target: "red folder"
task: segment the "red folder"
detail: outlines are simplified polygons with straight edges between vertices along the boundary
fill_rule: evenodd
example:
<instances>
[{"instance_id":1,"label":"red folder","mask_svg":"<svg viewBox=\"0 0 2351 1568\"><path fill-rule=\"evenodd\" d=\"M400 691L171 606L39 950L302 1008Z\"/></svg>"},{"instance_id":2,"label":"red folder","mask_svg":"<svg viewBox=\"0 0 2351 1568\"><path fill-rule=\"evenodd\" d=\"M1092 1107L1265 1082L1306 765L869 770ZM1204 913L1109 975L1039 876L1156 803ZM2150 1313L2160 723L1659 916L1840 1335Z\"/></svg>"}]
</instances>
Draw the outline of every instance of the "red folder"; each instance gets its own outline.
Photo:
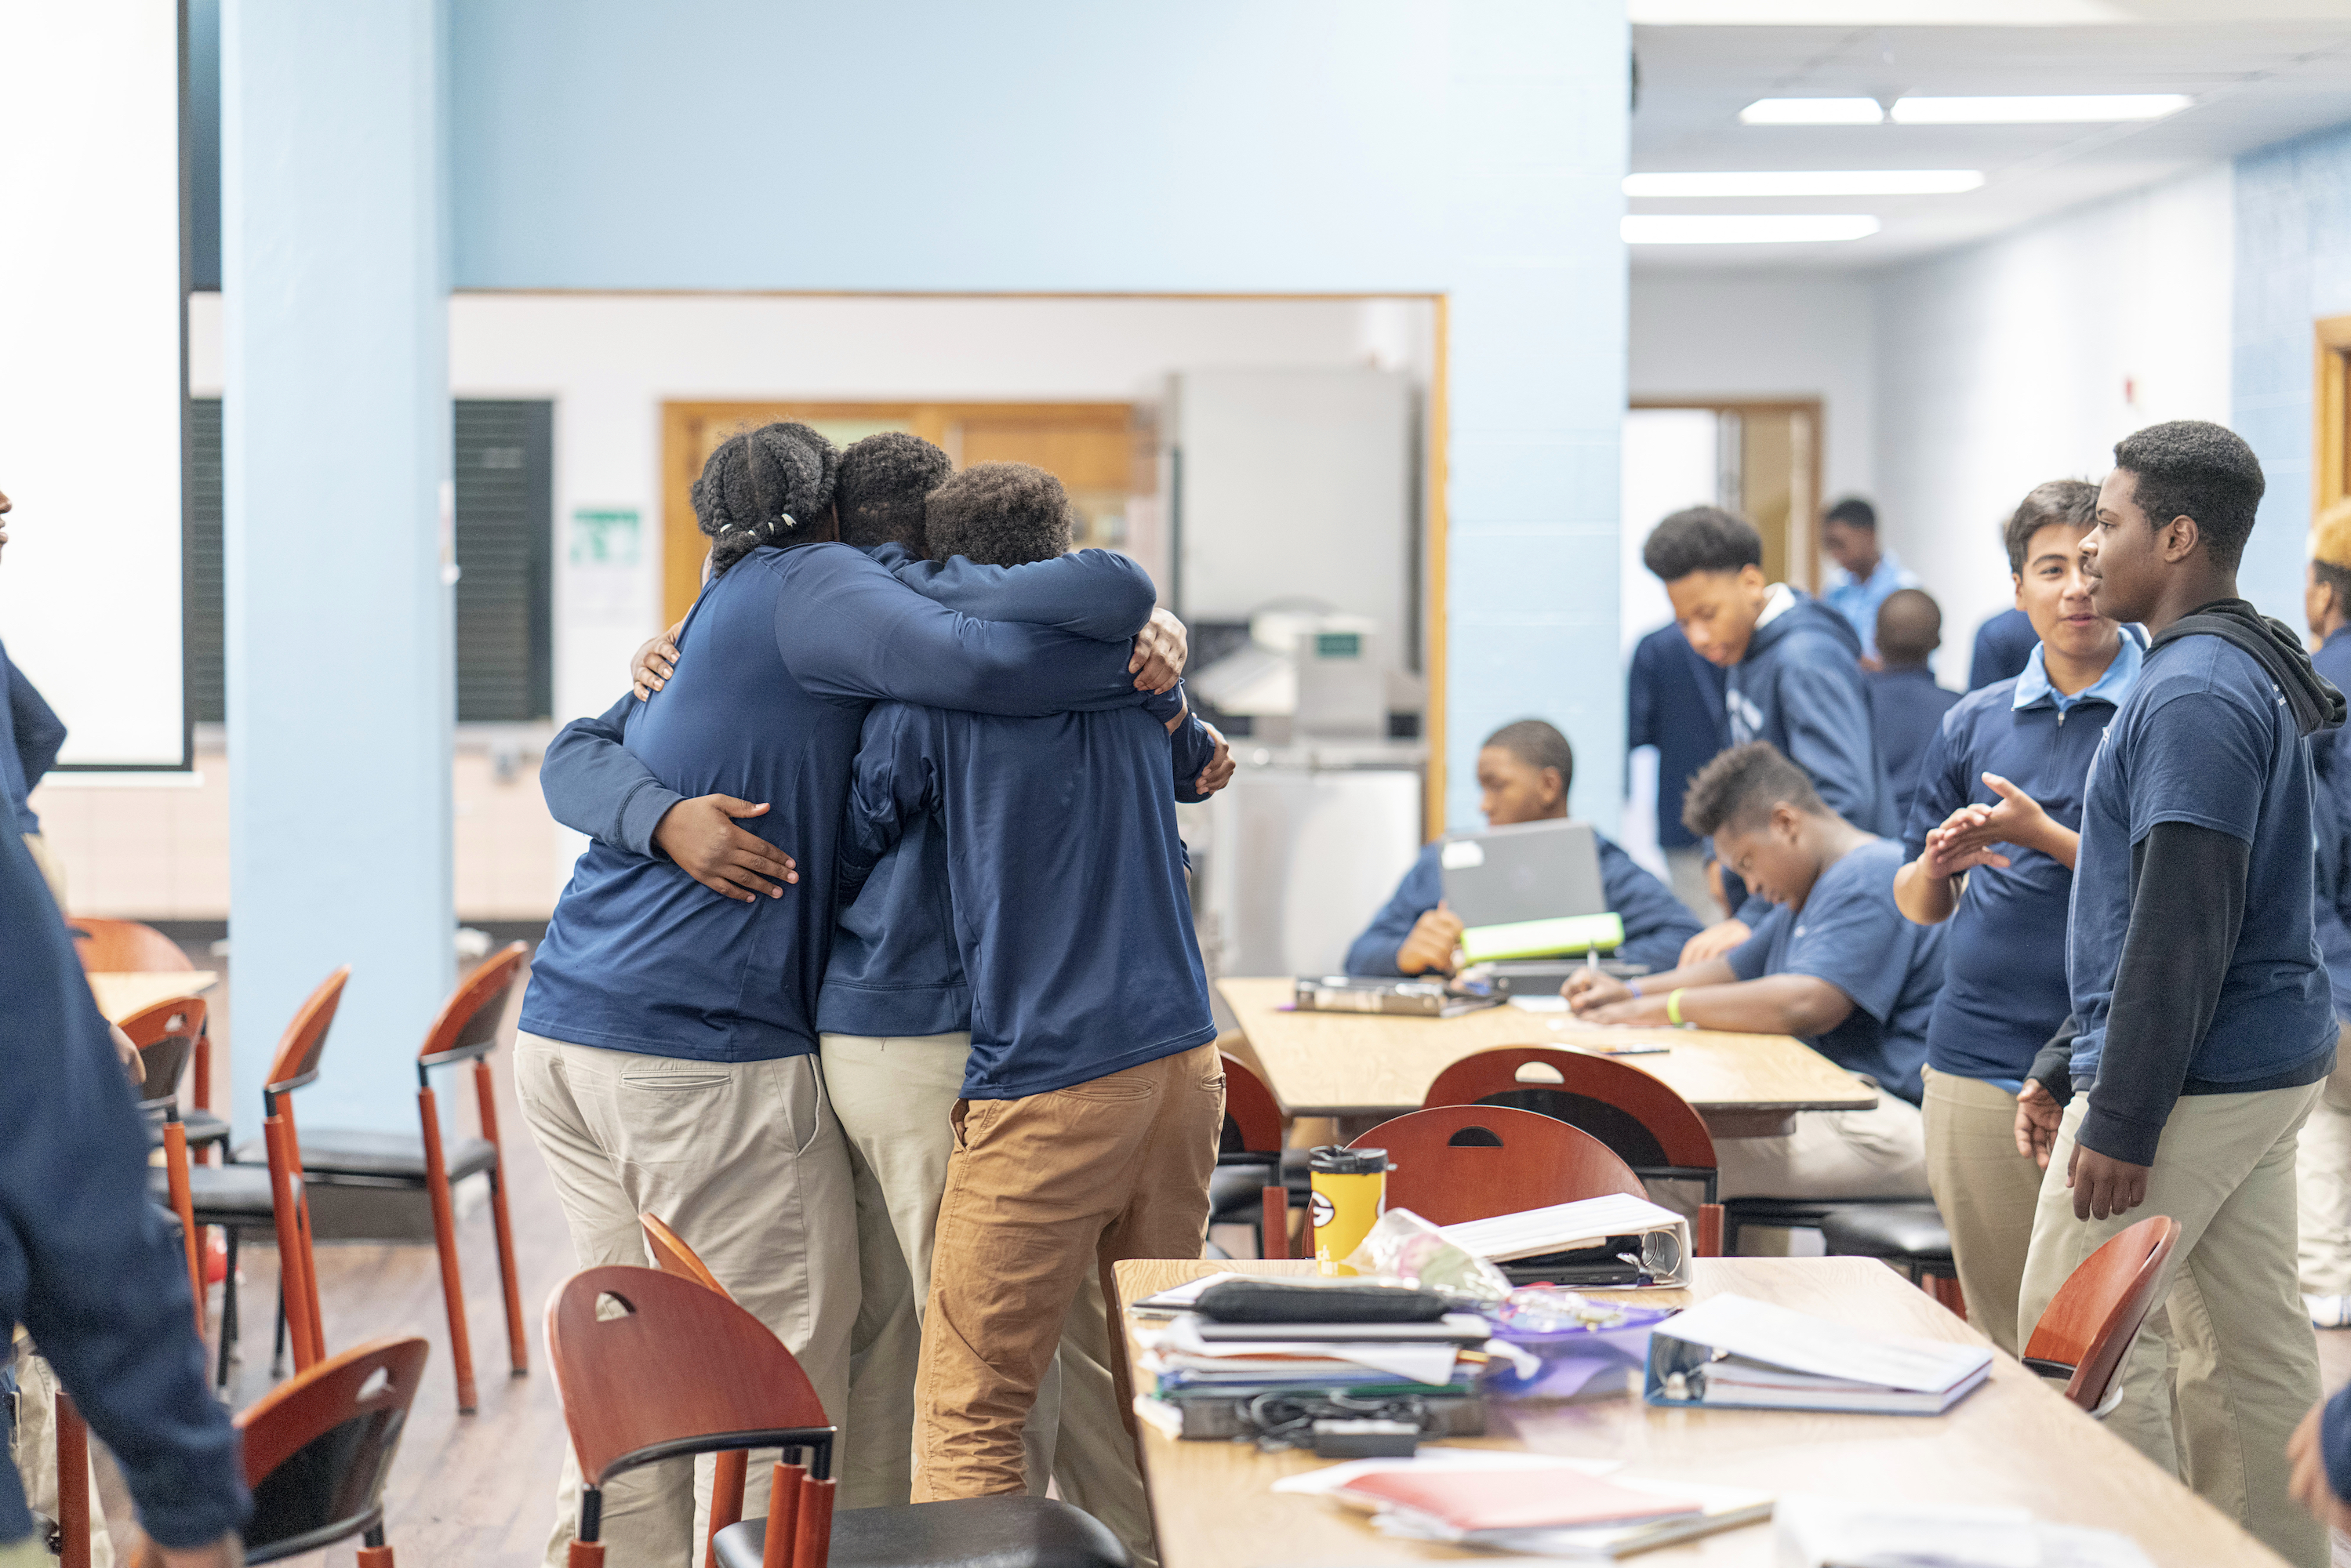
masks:
<instances>
[{"instance_id":1,"label":"red folder","mask_svg":"<svg viewBox=\"0 0 2351 1568\"><path fill-rule=\"evenodd\" d=\"M1459 1531L1563 1528L1639 1522L1701 1512L1700 1503L1630 1489L1574 1470L1432 1470L1419 1472L1398 1470L1378 1471L1361 1476L1343 1489L1353 1497L1373 1499L1425 1514Z\"/></svg>"}]
</instances>

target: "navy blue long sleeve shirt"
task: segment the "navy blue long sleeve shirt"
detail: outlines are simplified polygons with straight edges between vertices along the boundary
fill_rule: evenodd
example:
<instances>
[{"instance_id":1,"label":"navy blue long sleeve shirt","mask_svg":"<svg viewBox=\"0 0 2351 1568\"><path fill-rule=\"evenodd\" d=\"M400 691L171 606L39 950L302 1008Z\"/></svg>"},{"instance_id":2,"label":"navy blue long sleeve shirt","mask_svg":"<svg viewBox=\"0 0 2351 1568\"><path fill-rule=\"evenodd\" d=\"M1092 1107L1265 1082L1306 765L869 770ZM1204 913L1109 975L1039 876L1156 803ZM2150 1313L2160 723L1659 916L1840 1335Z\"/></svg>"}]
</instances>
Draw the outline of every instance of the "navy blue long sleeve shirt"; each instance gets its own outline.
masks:
<instances>
[{"instance_id":1,"label":"navy blue long sleeve shirt","mask_svg":"<svg viewBox=\"0 0 2351 1568\"><path fill-rule=\"evenodd\" d=\"M1604 895L1625 926L1625 941L1613 956L1659 971L1677 964L1682 946L1701 929L1699 923L1666 886L1604 835L1595 833ZM1357 977L1397 976L1396 952L1421 915L1436 908L1444 895L1437 842L1426 845L1389 901L1349 947L1345 971Z\"/></svg>"},{"instance_id":2,"label":"navy blue long sleeve shirt","mask_svg":"<svg viewBox=\"0 0 2351 1568\"><path fill-rule=\"evenodd\" d=\"M68 734L66 727L38 692L0 648L0 686L5 686L0 703L0 792L14 813L18 833L38 833L39 821L28 800L29 792L54 764Z\"/></svg>"},{"instance_id":3,"label":"navy blue long sleeve shirt","mask_svg":"<svg viewBox=\"0 0 2351 1568\"><path fill-rule=\"evenodd\" d=\"M1861 641L1843 616L1791 588L1792 603L1757 626L1743 658L1728 672L1726 703L1733 742L1769 741L1806 774L1829 807L1855 828L1883 836L1900 832L1860 664Z\"/></svg>"},{"instance_id":4,"label":"navy blue long sleeve shirt","mask_svg":"<svg viewBox=\"0 0 2351 1568\"><path fill-rule=\"evenodd\" d=\"M25 1325L89 1424L120 1460L147 1532L168 1547L199 1547L242 1525L248 1507L235 1431L206 1385L204 1345L193 1331L186 1264L148 1197L148 1135L57 910L26 849L14 833L0 833L0 1352L14 1323ZM26 1539L34 1530L14 1467L0 1462L0 1546Z\"/></svg>"},{"instance_id":5,"label":"navy blue long sleeve shirt","mask_svg":"<svg viewBox=\"0 0 2351 1568\"><path fill-rule=\"evenodd\" d=\"M2012 608L1988 618L1978 630L1973 642L1969 683L1970 692L2021 675L2039 638L2023 612Z\"/></svg>"},{"instance_id":6,"label":"navy blue long sleeve shirt","mask_svg":"<svg viewBox=\"0 0 2351 1568\"><path fill-rule=\"evenodd\" d=\"M909 821L929 815L943 829L954 936L971 989L971 1049L962 1092L967 1099L1010 1099L1053 1092L1186 1051L1216 1038L1168 780L1169 743L1162 704L1018 719L892 703L875 707L866 720L841 844L842 893L852 898Z\"/></svg>"},{"instance_id":7,"label":"navy blue long sleeve shirt","mask_svg":"<svg viewBox=\"0 0 2351 1568\"><path fill-rule=\"evenodd\" d=\"M2333 1006L2338 1019L2351 1019L2351 726L2311 736L2305 742L2313 764L2313 823L2316 852L2314 914L2314 932L2328 977ZM2333 632L2312 657L2315 669L2340 690L2351 691L2351 625Z\"/></svg>"},{"instance_id":8,"label":"navy blue long sleeve shirt","mask_svg":"<svg viewBox=\"0 0 2351 1568\"><path fill-rule=\"evenodd\" d=\"M1652 746L1658 750L1656 808L1656 836L1661 848L1686 848L1700 841L1682 821L1681 810L1689 779L1730 743L1725 701L1726 672L1697 653L1677 624L1668 624L1646 635L1636 643L1628 675L1627 747Z\"/></svg>"},{"instance_id":9,"label":"navy blue long sleeve shirt","mask_svg":"<svg viewBox=\"0 0 2351 1568\"><path fill-rule=\"evenodd\" d=\"M673 863L597 841L580 856L535 960L520 1023L531 1032L570 1042L675 1058L726 1061L769 1060L815 1050L818 998L833 944L836 849L860 731L870 705L891 696L1014 716L1136 706L1143 700L1126 669L1132 636L1148 618L1155 593L1142 568L1107 551L1070 558L1065 575L1092 578L1093 588L1053 626L976 620L914 591L860 549L828 543L751 552L703 592L682 632L679 670L654 702L626 701L605 717L672 798L719 792L771 803L770 813L745 824L796 858L801 879L780 899L734 902L701 886ZM620 818L660 817L643 788L624 800Z\"/></svg>"}]
</instances>

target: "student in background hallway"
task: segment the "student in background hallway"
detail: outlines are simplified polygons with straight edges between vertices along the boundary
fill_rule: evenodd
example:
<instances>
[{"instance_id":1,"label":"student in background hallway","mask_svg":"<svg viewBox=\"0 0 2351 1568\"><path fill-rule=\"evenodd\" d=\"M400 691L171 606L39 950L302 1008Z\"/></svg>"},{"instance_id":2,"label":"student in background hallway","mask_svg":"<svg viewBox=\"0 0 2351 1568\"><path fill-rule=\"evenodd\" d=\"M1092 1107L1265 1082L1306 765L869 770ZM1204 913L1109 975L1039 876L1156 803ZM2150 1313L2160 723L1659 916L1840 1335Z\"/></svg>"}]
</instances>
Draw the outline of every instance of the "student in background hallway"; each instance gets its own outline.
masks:
<instances>
[{"instance_id":1,"label":"student in background hallway","mask_svg":"<svg viewBox=\"0 0 2351 1568\"><path fill-rule=\"evenodd\" d=\"M1921 759L1948 711L1960 696L1937 685L1928 661L1940 644L1940 611L1934 600L1921 590L1905 588L1888 596L1878 609L1876 633L1880 667L1866 673L1874 721L1899 821L1907 823Z\"/></svg>"},{"instance_id":2,"label":"student in background hallway","mask_svg":"<svg viewBox=\"0 0 2351 1568\"><path fill-rule=\"evenodd\" d=\"M1653 747L1657 754L1655 819L1658 844L1667 862L1674 893L1702 923L1718 919L1716 900L1707 883L1707 849L1681 821L1682 800L1689 779L1729 743L1723 670L1698 654L1677 624L1667 624L1644 636L1635 645L1628 674L1627 747Z\"/></svg>"},{"instance_id":3,"label":"student in background hallway","mask_svg":"<svg viewBox=\"0 0 2351 1568\"><path fill-rule=\"evenodd\" d=\"M1660 522L1643 547L1644 565L1666 585L1678 623L1695 651L1727 672L1725 703L1731 741L1766 740L1802 771L1829 810L1865 832L1889 834L1899 831L1860 665L1861 640L1848 620L1785 583L1771 583L1763 576L1761 538L1748 523L1716 507L1695 507L1670 515ZM1736 916L1708 928L1684 948L1678 962L1687 966L1726 953L1748 937L1769 905L1749 895Z\"/></svg>"},{"instance_id":4,"label":"student in background hallway","mask_svg":"<svg viewBox=\"0 0 2351 1568\"><path fill-rule=\"evenodd\" d=\"M916 1386L915 1501L1021 1493L1026 1486L1021 1437L1040 1377L1087 1283L1123 1259L1196 1256L1204 1239L1224 1103L1224 1079L1188 894L1170 772L1188 780L1210 764L1214 739L1185 708L1180 687L1146 706L1029 718L995 717L888 702L872 708L864 727L839 850L842 893L851 897L911 822L927 819L943 833L955 941L970 990L971 1041L937 1222ZM934 492L926 516L930 558L1005 567L1054 559L1069 548L1071 520L1061 484L1026 464L977 464ZM1116 1424L1097 1437L1133 1454Z\"/></svg>"},{"instance_id":5,"label":"student in background hallway","mask_svg":"<svg viewBox=\"0 0 2351 1568\"><path fill-rule=\"evenodd\" d=\"M1944 932L1902 920L1891 894L1901 846L1866 832L1830 812L1804 775L1766 742L1736 746L1708 764L1690 786L1684 810L1691 830L1711 836L1719 861L1773 906L1748 940L1726 956L1625 982L1595 971L1574 975L1562 989L1574 1011L1591 1022L1653 1027L1688 1023L1714 1030L1796 1035L1879 1092L1870 1111L1801 1113L1789 1135L1719 1140L1719 1192L1725 1197L1924 1197L1928 1191L1917 1102L1928 1019L1942 977Z\"/></svg>"},{"instance_id":6,"label":"student in background hallway","mask_svg":"<svg viewBox=\"0 0 2351 1568\"><path fill-rule=\"evenodd\" d=\"M1917 586L1918 579L1905 569L1891 551L1880 549L1875 508L1861 497L1847 497L1830 508L1823 518L1822 547L1834 564L1824 575L1821 600L1848 622L1863 643L1865 658L1874 660L1880 654L1876 639L1878 609L1895 591Z\"/></svg>"},{"instance_id":7,"label":"student in background hallway","mask_svg":"<svg viewBox=\"0 0 2351 1568\"><path fill-rule=\"evenodd\" d=\"M2096 487L2071 479L2038 486L2011 517L2005 533L2019 607L2041 635L2023 674L1959 699L1932 737L1918 772L1894 896L1905 915L1923 924L1949 923L1946 977L1928 1027L1923 1107L1929 1183L1949 1230L1970 1321L2011 1354L2020 1346L2016 1307L2043 1172L2015 1141L2016 1097L2039 1050L2060 1030L2070 1009L2065 968L2066 924L2086 776L2106 725L2139 672L2143 652L2135 633L2096 615L2079 542L2095 517Z\"/></svg>"},{"instance_id":8,"label":"student in background hallway","mask_svg":"<svg viewBox=\"0 0 2351 1568\"><path fill-rule=\"evenodd\" d=\"M1345 964L1351 975L1384 976L1454 972L1463 922L1442 903L1441 841L1427 844L1392 897L1350 948ZM1490 827L1566 818L1574 757L1563 734L1544 721L1529 719L1505 726L1485 739L1477 765L1483 811ZM1669 967L1700 925L1668 890L1606 836L1596 833L1604 894L1625 926L1625 940L1614 956L1656 968Z\"/></svg>"},{"instance_id":9,"label":"student in background hallway","mask_svg":"<svg viewBox=\"0 0 2351 1568\"><path fill-rule=\"evenodd\" d=\"M60 909L69 908L61 867L48 850L27 797L56 760L67 736L67 729L38 692L0 648L0 808L8 814L8 823L22 837ZM0 493L0 550L8 540L7 519L14 507L5 493Z\"/></svg>"},{"instance_id":10,"label":"student in background hallway","mask_svg":"<svg viewBox=\"0 0 2351 1568\"><path fill-rule=\"evenodd\" d=\"M2168 1215L2183 1227L2169 1290L2122 1364L2120 1402L2105 1424L2294 1564L2324 1568L2328 1541L2291 1498L2283 1455L2320 1387L2314 1337L2296 1289L2295 1137L2334 1066L2337 1030L2313 931L2312 787L2304 737L2343 723L2344 696L2314 672L2298 634L2262 616L2238 594L2235 574L2264 487L2258 459L2242 439L2215 423L2175 421L2122 440L2085 542L2098 614L2154 633L2139 680L2108 726L2086 788L2069 926L2072 1042L2043 1051L2018 1101L2020 1145L2049 1151L2019 1303L2019 1331L2036 1322L2061 1285L2095 1249L2145 1214Z\"/></svg>"},{"instance_id":11,"label":"student in background hallway","mask_svg":"<svg viewBox=\"0 0 2351 1568\"><path fill-rule=\"evenodd\" d=\"M2344 1061L2338 1036L2338 1061L2301 1133L2297 1160L2300 1284L2314 1325L2332 1330L2351 1326L2351 1064ZM2351 1018L2351 728L2313 736L2308 742L2314 774L2313 814L2316 846L2314 919L2337 1023ZM2313 665L2339 690L2351 691L2351 519L2336 517L2314 529L2305 585L2305 618L2316 647Z\"/></svg>"},{"instance_id":12,"label":"student in background hallway","mask_svg":"<svg viewBox=\"0 0 2351 1568\"><path fill-rule=\"evenodd\" d=\"M2030 622L2021 611L2011 608L1988 618L1977 630L1973 643L1968 687L1971 692L2022 674L2033 648L2039 645Z\"/></svg>"}]
</instances>

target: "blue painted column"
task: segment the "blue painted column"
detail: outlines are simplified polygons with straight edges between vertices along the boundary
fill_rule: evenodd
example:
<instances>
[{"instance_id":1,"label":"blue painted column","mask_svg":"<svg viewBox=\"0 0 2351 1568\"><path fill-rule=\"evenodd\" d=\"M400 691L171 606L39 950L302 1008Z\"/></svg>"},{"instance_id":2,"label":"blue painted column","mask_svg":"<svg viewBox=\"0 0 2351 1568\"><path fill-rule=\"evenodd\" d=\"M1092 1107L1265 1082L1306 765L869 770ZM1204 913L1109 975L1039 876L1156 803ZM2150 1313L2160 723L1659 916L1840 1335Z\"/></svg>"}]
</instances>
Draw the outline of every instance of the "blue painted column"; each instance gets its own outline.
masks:
<instances>
[{"instance_id":1,"label":"blue painted column","mask_svg":"<svg viewBox=\"0 0 2351 1568\"><path fill-rule=\"evenodd\" d=\"M453 977L451 747L453 715L449 402L446 357L443 9L436 0L223 0L221 10L227 732L230 772L235 1118L241 1131L258 1131L259 1091L280 1034L306 996L339 965L353 967L317 1087L304 1092L299 1117L312 1127L414 1128L413 1055Z\"/></svg>"},{"instance_id":2,"label":"blue painted column","mask_svg":"<svg viewBox=\"0 0 2351 1568\"><path fill-rule=\"evenodd\" d=\"M1447 821L1458 827L1478 823L1475 759L1481 737L1510 720L1540 716L1560 727L1576 750L1572 810L1613 833L1620 812L1625 692L1618 644L1618 464L1626 382L1626 258L1618 233L1626 152L1629 40L1624 5L1612 0L1478 2L1454 13L1449 112L1458 168L1450 187L1455 252L1450 268L1447 779Z\"/></svg>"}]
</instances>

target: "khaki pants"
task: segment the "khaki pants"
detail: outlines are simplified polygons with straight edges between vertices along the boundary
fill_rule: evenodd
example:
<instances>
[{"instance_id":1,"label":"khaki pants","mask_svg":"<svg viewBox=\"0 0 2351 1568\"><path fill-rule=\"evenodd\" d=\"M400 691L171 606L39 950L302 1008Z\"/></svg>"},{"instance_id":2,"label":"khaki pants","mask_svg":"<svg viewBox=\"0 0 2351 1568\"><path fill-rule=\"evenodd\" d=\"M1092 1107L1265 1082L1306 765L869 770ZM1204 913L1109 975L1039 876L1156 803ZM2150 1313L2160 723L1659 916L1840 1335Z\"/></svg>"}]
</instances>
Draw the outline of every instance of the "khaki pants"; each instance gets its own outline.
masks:
<instances>
[{"instance_id":1,"label":"khaki pants","mask_svg":"<svg viewBox=\"0 0 2351 1568\"><path fill-rule=\"evenodd\" d=\"M1208 1044L1060 1091L1016 1099L957 1103L955 1144L939 1214L916 1398L915 1498L919 1501L1016 1493L1023 1490L1020 1431L1043 1372L1086 1276L1126 1259L1199 1257L1208 1216L1208 1188L1223 1119L1224 1079L1218 1052Z\"/></svg>"},{"instance_id":2,"label":"khaki pants","mask_svg":"<svg viewBox=\"0 0 2351 1568\"><path fill-rule=\"evenodd\" d=\"M1728 1138L1717 1141L1719 1196L1723 1198L1759 1197L1791 1198L1928 1197L1924 1137L1919 1110L1896 1095L1880 1092L1877 1106L1868 1111L1797 1113L1792 1132L1783 1136Z\"/></svg>"},{"instance_id":3,"label":"khaki pants","mask_svg":"<svg viewBox=\"0 0 2351 1568\"><path fill-rule=\"evenodd\" d=\"M0 1543L0 1568L53 1568L58 1559L52 1556L37 1535L15 1542Z\"/></svg>"},{"instance_id":4,"label":"khaki pants","mask_svg":"<svg viewBox=\"0 0 2351 1568\"><path fill-rule=\"evenodd\" d=\"M2021 1354L2017 1306L2043 1176L2035 1160L2017 1151L2014 1130L2016 1097L1994 1082L1926 1070L1922 1116L1927 1171L1932 1195L1948 1228L1969 1321L2006 1354Z\"/></svg>"},{"instance_id":5,"label":"khaki pants","mask_svg":"<svg viewBox=\"0 0 2351 1568\"><path fill-rule=\"evenodd\" d=\"M2132 1224L2161 1214L2184 1228L2171 1264L2171 1285L2121 1367L2122 1396L2106 1425L2293 1563L2321 1568L2328 1562L2327 1532L2288 1495L2287 1437L2321 1393L2314 1335L2298 1295L2294 1267L2296 1134L2321 1086L2179 1099L2161 1136L2145 1204L2104 1220L2076 1221L2065 1176L2088 1097L2077 1094L2064 1114L2039 1197L2018 1312L2019 1329L2027 1337L2064 1281L2098 1246Z\"/></svg>"},{"instance_id":6,"label":"khaki pants","mask_svg":"<svg viewBox=\"0 0 2351 1568\"><path fill-rule=\"evenodd\" d=\"M21 1333L11 1344L0 1347L13 1354L17 1390L16 1417L11 1457L18 1473L28 1508L55 1520L59 1506L56 1412L59 1385L47 1362ZM90 1459L86 1487L89 1504L91 1568L112 1568L115 1560L98 1470L99 1446L95 1432L89 1435ZM56 1563L37 1535L27 1545L37 1554L25 1560L45 1565ZM15 1568L9 1547L0 1547L0 1568Z\"/></svg>"},{"instance_id":7,"label":"khaki pants","mask_svg":"<svg viewBox=\"0 0 2351 1568\"><path fill-rule=\"evenodd\" d=\"M775 1332L798 1358L847 1442L848 1344L859 1305L853 1201L846 1145L826 1102L814 1056L726 1065L577 1046L522 1032L517 1036L514 1068L521 1109L557 1185L580 1267L650 1263L638 1216L648 1211L664 1219L689 1244L735 1300ZM699 1557L697 1511L706 1511L708 1458L693 1466L677 1459L628 1472L604 1490L601 1534L614 1563L637 1568L685 1568ZM548 1568L562 1568L578 1523L580 1477L567 1445L556 1520L546 1554ZM747 1518L764 1514L770 1454L753 1455L745 1505Z\"/></svg>"},{"instance_id":8,"label":"khaki pants","mask_svg":"<svg viewBox=\"0 0 2351 1568\"><path fill-rule=\"evenodd\" d=\"M67 887L63 864L48 848L44 834L22 834L22 841L48 887L61 914L68 912Z\"/></svg>"},{"instance_id":9,"label":"khaki pants","mask_svg":"<svg viewBox=\"0 0 2351 1568\"><path fill-rule=\"evenodd\" d=\"M2351 1295L2351 1039L2338 1038L2338 1066L2325 1083L2301 1133L2298 1145L2299 1272L2301 1291L2310 1295Z\"/></svg>"}]
</instances>

